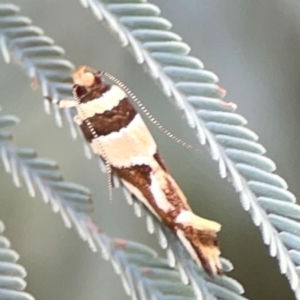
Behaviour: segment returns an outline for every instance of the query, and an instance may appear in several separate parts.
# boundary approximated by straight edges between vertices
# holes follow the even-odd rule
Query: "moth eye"
[[[102,73],[103,72],[99,71],[95,73],[94,74],[96,83],[99,84],[103,83],[102,82]]]
[[[87,89],[83,86],[78,85],[74,85],[73,89],[77,97],[80,98],[87,93]]]

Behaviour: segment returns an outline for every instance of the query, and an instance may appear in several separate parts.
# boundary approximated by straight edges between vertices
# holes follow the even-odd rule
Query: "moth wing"
[[[217,240],[216,233],[221,230],[221,225],[217,222],[205,219],[200,217],[196,215],[191,211],[186,210],[180,213],[175,220],[176,223],[179,224],[181,229],[177,230],[177,235],[187,250],[196,262],[203,267],[206,272],[211,275],[218,274],[222,274],[222,268],[219,257],[220,253]]]

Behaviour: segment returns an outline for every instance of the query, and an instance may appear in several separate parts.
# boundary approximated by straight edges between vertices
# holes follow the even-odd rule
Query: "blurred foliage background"
[[[209,69],[219,76],[221,84],[228,92],[226,99],[238,105],[238,112],[248,119],[249,125],[260,137],[260,141],[268,150],[267,155],[276,162],[279,174],[286,179],[292,192],[298,195],[300,191],[299,178],[300,87],[299,83],[300,63],[300,5],[295,1],[261,0],[257,1],[211,0],[158,0],[150,2],[160,6],[163,15],[173,23],[174,29],[192,48],[192,55],[199,57]],[[28,270],[28,291],[38,299],[75,299],[126,299],[119,278],[114,274],[110,264],[102,260],[98,254],[93,254],[74,232],[64,228],[59,216],[54,215],[39,199],[30,199],[24,188],[16,189],[13,185],[10,177],[0,168],[1,196],[0,217],[5,222],[7,229],[6,234],[13,246],[21,255],[20,263]],[[216,220],[224,225],[219,236],[223,255],[234,263],[235,269],[230,275],[239,280],[247,290],[245,296],[253,300],[264,299],[280,300],[293,298],[286,279],[280,275],[277,260],[269,258],[267,247],[263,245],[258,229],[253,226],[249,216],[240,206],[238,197],[228,182],[219,178],[217,166],[211,159],[207,150],[202,148],[199,154],[186,150],[164,136],[153,125],[149,125],[171,172],[184,191],[195,212],[202,216]],[[54,119],[43,112],[41,94],[31,90],[29,80],[16,65],[6,65],[0,59],[0,102],[4,113],[15,114],[23,121],[13,132],[15,145],[35,148],[41,156],[57,160],[66,180],[82,183],[92,190],[96,207],[95,218],[102,229],[109,235],[143,242],[159,250],[156,239],[146,232],[145,220],[136,218],[131,207],[127,205],[120,190],[115,190],[113,203],[109,203],[106,176],[101,174],[95,161],[84,158],[81,142],[72,140],[67,127],[60,129],[54,124]],[[88,11],[83,9],[78,1],[66,0],[62,1],[54,0],[49,1],[19,0],[12,3],[22,6],[21,14],[33,19],[34,24],[44,29],[46,34],[66,50],[66,57],[76,65],[87,64],[96,69],[105,70],[119,78],[132,89],[156,118],[169,129],[192,144],[197,145],[196,138],[174,106],[167,100],[131,56]]]

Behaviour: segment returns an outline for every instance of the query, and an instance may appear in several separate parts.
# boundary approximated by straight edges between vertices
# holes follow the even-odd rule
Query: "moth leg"
[[[76,101],[68,99],[64,99],[60,100],[56,99],[51,99],[53,98],[47,96],[43,98],[46,99],[51,103],[56,104],[60,107],[58,108],[69,108],[76,107]]]
[[[75,107],[76,109],[76,101],[68,99],[63,99],[58,101],[56,100],[55,102],[55,100],[52,102],[59,105],[59,108],[70,108]]]
[[[55,100],[53,100],[52,103],[57,104],[58,104],[59,108],[76,108],[76,101],[68,99],[63,99],[59,101]],[[73,121],[79,126],[83,123],[84,120],[83,120],[78,114],[73,117]]]
[[[80,126],[81,125],[83,121],[79,115],[75,115],[73,118],[73,120],[76,124]]]

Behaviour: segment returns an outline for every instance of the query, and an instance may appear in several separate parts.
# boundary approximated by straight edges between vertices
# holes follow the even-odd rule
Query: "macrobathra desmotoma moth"
[[[115,172],[128,190],[140,201],[163,223],[176,235],[198,265],[202,266],[209,275],[222,274],[222,269],[219,257],[220,253],[216,236],[221,227],[219,223],[199,217],[192,212],[183,193],[168,171],[165,164],[157,150],[157,146],[151,134],[140,116],[130,102],[129,97],[125,92],[122,85],[105,83],[103,78],[112,76],[106,73],[91,70],[85,66],[81,66],[73,74],[74,85],[73,94],[76,101],[62,99],[59,103],[60,107],[76,107],[78,113],[74,118],[75,122],[81,127],[85,137],[96,154],[100,155],[105,162],[109,172]]]

